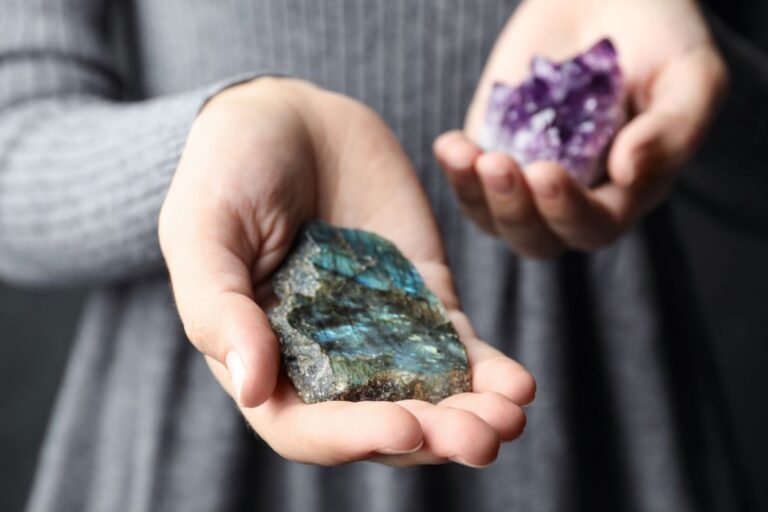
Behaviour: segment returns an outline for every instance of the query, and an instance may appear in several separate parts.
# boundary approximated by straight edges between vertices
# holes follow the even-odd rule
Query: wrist
[[[229,140],[235,134],[245,141],[249,135],[257,138],[261,134],[271,132],[270,127],[286,132],[291,130],[297,140],[302,139],[307,133],[306,110],[311,98],[310,91],[318,88],[308,83],[294,78],[265,76],[228,87],[211,97],[200,110],[191,127],[190,136],[203,134],[202,139],[197,136],[197,140],[216,140],[224,134]]]
[[[267,99],[273,102],[296,101],[306,94],[306,90],[314,86],[306,82],[294,78],[268,75],[260,77],[228,87],[211,97],[201,112],[211,109],[225,108],[235,105],[241,107],[261,102]]]
[[[262,116],[266,114],[280,112],[282,118],[286,112],[291,112],[296,119],[301,119],[303,114],[307,109],[311,92],[319,89],[310,83],[290,77],[270,76],[263,76],[241,83],[226,88],[209,98],[198,114],[194,124],[208,124],[209,121],[220,122],[227,119],[231,120],[240,119],[246,120],[252,116]]]

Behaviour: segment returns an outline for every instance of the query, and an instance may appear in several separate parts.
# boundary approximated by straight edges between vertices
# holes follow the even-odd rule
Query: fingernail
[[[473,161],[465,156],[461,155],[454,158],[451,162],[451,166],[454,172],[465,172],[472,168]]]
[[[536,188],[537,193],[543,197],[547,199],[554,199],[559,195],[560,191],[560,187],[555,183],[546,183],[546,184],[538,186]]]
[[[452,457],[450,460],[459,464],[470,467],[476,469],[482,469],[487,467],[490,465],[476,465],[469,463],[463,459],[459,457]]]
[[[414,448],[405,450],[399,449],[383,448],[378,450],[379,453],[389,455],[400,455],[414,453],[418,451],[422,448],[424,444],[422,440],[419,445]]]
[[[484,179],[488,186],[494,191],[500,194],[508,194],[513,190],[515,185],[513,177],[509,173],[503,172],[487,173],[484,175]]]
[[[226,364],[231,376],[233,388],[234,388],[237,401],[240,402],[241,398],[243,384],[245,377],[245,366],[240,356],[234,351],[229,351],[226,357]]]

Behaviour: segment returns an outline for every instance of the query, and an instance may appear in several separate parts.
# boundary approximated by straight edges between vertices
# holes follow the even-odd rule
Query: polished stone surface
[[[511,155],[523,166],[542,160],[559,162],[578,180],[586,185],[593,185],[605,176],[605,158],[612,139],[625,120],[623,81],[615,48],[608,39],[604,39],[585,52],[559,64],[540,56],[532,60],[530,77],[517,87],[496,82],[492,90],[485,121],[480,137],[480,143],[487,150],[503,151]]]
[[[311,222],[299,233],[294,248],[272,280],[280,304],[270,312],[270,321],[281,342],[284,365],[301,398],[308,403],[330,400],[396,400],[412,398],[435,402],[470,388],[466,352],[440,301],[425,286],[417,270],[392,243],[370,232],[337,228],[322,222]]]

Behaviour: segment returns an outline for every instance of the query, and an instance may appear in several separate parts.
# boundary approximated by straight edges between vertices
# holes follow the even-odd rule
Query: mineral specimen
[[[301,398],[308,403],[332,400],[383,400],[420,399],[434,403],[450,395],[470,390],[466,352],[440,301],[428,290],[416,269],[391,242],[369,232],[337,228],[322,222],[311,222],[300,232],[290,255],[274,275],[272,282],[280,303],[269,314],[271,323],[280,340],[285,368]]]
[[[535,57],[531,62],[532,75],[516,88],[497,82],[492,89],[485,121],[480,137],[480,143],[485,149],[507,152],[523,166],[539,159],[559,162],[577,179],[586,185],[594,185],[605,174],[605,157],[611,140],[625,120],[623,82],[615,48],[608,39],[604,39],[584,53],[561,63],[556,63],[543,57]]]

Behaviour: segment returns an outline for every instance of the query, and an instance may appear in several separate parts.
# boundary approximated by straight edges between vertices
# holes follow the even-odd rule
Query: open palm
[[[665,197],[674,181],[676,169],[692,155],[708,126],[727,84],[727,71],[694,0],[583,0],[575,3],[558,0],[525,1],[506,26],[489,59],[467,117],[465,130],[447,133],[435,142],[435,151],[470,216],[483,228],[504,238],[520,255],[536,257],[551,257],[568,248],[593,250],[609,243],[629,229],[633,223]],[[558,61],[584,51],[603,37],[610,37],[618,49],[628,97],[629,123],[619,132],[608,158],[609,181],[591,190],[572,180],[561,166],[551,162],[535,162],[524,173],[509,156],[499,153],[485,153],[474,143],[482,123],[492,82],[518,83],[527,76],[532,55],[544,55]]]
[[[532,399],[535,384],[526,370],[477,338],[459,307],[432,212],[404,153],[382,121],[368,109],[349,99],[299,82],[282,79],[263,79],[223,92],[206,107],[193,128],[161,215],[160,236],[182,321],[191,340],[205,354],[216,377],[237,400],[246,419],[266,442],[285,458],[309,463],[334,464],[371,458],[394,466],[452,461],[478,466],[493,462],[501,442],[519,436],[526,420],[520,407]],[[428,287],[442,299],[468,351],[474,392],[453,396],[436,405],[412,400],[397,402],[332,402],[304,405],[279,367],[279,345],[263,311],[271,300],[269,277],[288,251],[298,227],[315,216],[337,225],[372,231],[392,241],[418,267]]]

